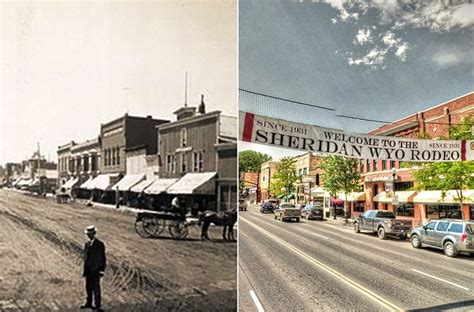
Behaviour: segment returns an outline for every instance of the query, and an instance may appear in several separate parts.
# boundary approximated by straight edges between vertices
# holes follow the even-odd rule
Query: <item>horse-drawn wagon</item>
[[[187,237],[189,231],[188,228],[189,223],[186,220],[182,213],[170,211],[142,211],[137,214],[135,222],[135,230],[137,234],[144,238],[157,237],[167,229],[171,237],[175,239],[183,239]]]

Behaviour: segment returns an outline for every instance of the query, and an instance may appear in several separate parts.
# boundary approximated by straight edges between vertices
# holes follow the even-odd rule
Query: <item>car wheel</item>
[[[398,237],[402,240],[406,240],[407,238],[407,236],[405,235],[401,235]]]
[[[383,240],[386,239],[386,235],[385,230],[383,227],[380,227],[378,230],[378,237]]]
[[[354,224],[353,228],[355,233],[360,233],[360,228],[358,223],[357,222],[355,223]]]
[[[411,243],[414,248],[421,248],[421,241],[417,234],[413,235],[412,234],[410,241],[411,239]]]
[[[457,252],[454,245],[451,241],[447,241],[444,245],[444,253],[449,257],[455,257],[457,254]]]

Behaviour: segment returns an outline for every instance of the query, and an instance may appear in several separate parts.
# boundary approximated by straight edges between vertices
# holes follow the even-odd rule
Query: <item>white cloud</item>
[[[358,19],[360,15],[364,15],[369,9],[375,9],[378,13],[381,24],[390,24],[399,29],[407,27],[420,28],[427,28],[433,31],[449,31],[455,28],[470,28],[474,27],[474,5],[461,0],[419,1],[398,0],[370,1],[372,0],[358,2],[357,5],[350,5],[350,2],[341,0],[330,0],[326,2],[339,11],[339,19],[344,22]],[[449,2],[455,2],[450,5]]]
[[[394,54],[395,54],[395,56],[399,58],[402,62],[405,62],[406,60],[407,52],[409,48],[408,44],[407,42],[403,42],[402,44],[397,47],[397,49]]]
[[[360,29],[358,32],[354,41],[354,44],[358,44],[363,45],[367,43],[373,42],[373,38],[371,37],[371,33],[370,29],[366,28],[364,29]]]
[[[393,47],[399,44],[401,40],[401,39],[395,37],[395,34],[391,31],[387,31],[382,37],[382,42],[389,47]]]
[[[451,49],[443,49],[434,54],[432,61],[440,67],[446,67],[460,64],[464,63],[473,64],[474,62],[473,52],[469,51],[462,51]]]
[[[364,65],[370,67],[371,69],[375,69],[379,67],[384,68],[384,66],[383,66],[388,49],[381,49],[377,47],[375,47],[369,51],[366,55],[360,58],[356,58],[348,57],[348,61],[349,65]]]

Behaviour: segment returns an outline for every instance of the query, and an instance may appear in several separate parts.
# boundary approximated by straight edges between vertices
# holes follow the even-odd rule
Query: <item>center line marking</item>
[[[322,238],[326,239],[330,239],[328,237],[315,233],[312,234]]]
[[[372,291],[351,279],[325,264],[312,257],[301,250],[281,239],[277,236],[271,233],[247,219],[240,216],[238,220],[244,221],[253,227],[292,251],[321,269],[325,271],[341,281],[352,287],[352,288],[361,293],[382,306],[391,311],[401,311],[405,310]]]
[[[468,291],[470,289],[465,287],[464,287],[454,283],[437,277],[423,272],[415,269],[410,269],[413,271],[418,273],[429,277],[446,283],[456,287],[458,287],[464,290]]]
[[[250,294],[257,308],[258,312],[263,312],[265,311],[258,298],[253,290],[252,291],[251,289]]]

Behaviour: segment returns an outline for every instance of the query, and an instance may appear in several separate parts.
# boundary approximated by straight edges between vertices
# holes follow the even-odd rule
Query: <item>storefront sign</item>
[[[243,141],[290,149],[300,150],[324,154],[366,159],[375,159],[420,162],[474,160],[474,141],[444,140],[424,140],[382,136],[378,136],[348,133],[343,131],[297,123],[243,112],[239,112],[240,131],[239,138]]]
[[[393,185],[394,187],[393,181],[387,181],[385,184],[385,192],[389,193],[393,192]]]

